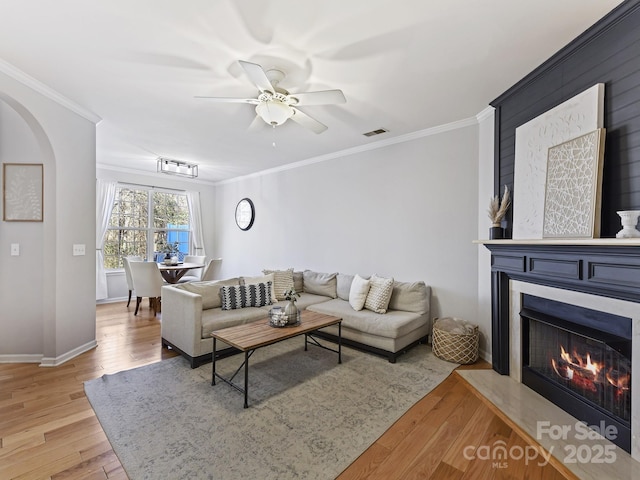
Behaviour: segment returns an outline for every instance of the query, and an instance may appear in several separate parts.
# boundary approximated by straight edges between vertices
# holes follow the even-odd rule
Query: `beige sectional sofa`
[[[394,363],[397,356],[420,341],[425,341],[431,332],[430,307],[430,287],[421,281],[412,283],[392,281],[393,287],[385,313],[377,313],[366,307],[356,311],[349,301],[354,275],[335,273],[323,273],[307,270],[303,272],[292,272],[293,284],[297,292],[302,292],[296,303],[297,308],[342,317],[342,343],[385,356]],[[162,290],[162,345],[173,348],[187,358],[193,368],[211,360],[213,343],[210,333],[215,330],[264,318],[273,305],[286,305],[286,301],[280,300],[271,305],[222,310],[221,287],[263,281],[268,277],[240,277],[217,281],[194,282],[164,286]],[[337,326],[321,330],[318,335],[329,340],[337,341]],[[221,345],[221,356],[236,351]],[[283,286],[274,280],[274,292],[276,286]]]
[[[390,362],[395,363],[397,356],[420,341],[426,341],[431,332],[430,309],[430,287],[423,282],[393,282],[393,289],[386,313],[377,313],[368,309],[354,310],[349,301],[350,286],[354,276],[338,273],[336,298],[306,307],[311,311],[342,317],[342,332],[343,343],[381,355],[387,356]],[[323,329],[319,334],[325,338],[336,339],[338,330],[337,325]]]

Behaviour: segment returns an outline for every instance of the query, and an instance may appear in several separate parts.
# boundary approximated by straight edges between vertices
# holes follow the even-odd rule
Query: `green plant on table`
[[[296,288],[293,288],[286,291],[285,291],[283,295],[285,300],[295,303],[297,299],[296,297],[300,297],[300,294],[294,289]]]
[[[167,242],[162,244],[159,251],[166,254],[171,256],[177,254],[179,251],[179,244],[177,241],[172,243],[171,242]]]

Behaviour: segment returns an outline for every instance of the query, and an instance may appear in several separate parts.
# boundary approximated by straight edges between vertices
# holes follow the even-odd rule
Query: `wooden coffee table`
[[[249,323],[226,328],[212,332],[213,341],[212,364],[212,385],[216,385],[216,377],[244,394],[244,408],[248,408],[248,377],[249,357],[258,349],[300,335],[305,335],[305,352],[307,349],[308,343],[337,353],[339,365],[341,361],[341,318],[309,311],[302,310],[300,324],[296,326],[279,328],[270,326],[268,317]],[[230,378],[224,378],[216,372],[216,349],[217,339],[244,352],[244,361]],[[313,334],[316,330],[338,323],[338,350],[332,349],[320,344]],[[232,381],[244,366],[244,389]]]

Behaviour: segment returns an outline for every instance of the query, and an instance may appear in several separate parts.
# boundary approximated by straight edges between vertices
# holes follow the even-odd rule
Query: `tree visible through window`
[[[122,256],[138,255],[147,260],[153,260],[156,252],[160,252],[164,244],[178,242],[181,257],[190,251],[190,232],[189,213],[186,194],[139,188],[122,187],[117,187],[112,212],[103,247],[104,265],[106,269],[122,268]]]

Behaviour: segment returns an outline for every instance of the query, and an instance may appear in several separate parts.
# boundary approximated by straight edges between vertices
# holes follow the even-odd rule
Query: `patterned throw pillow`
[[[392,278],[387,278],[379,277],[375,274],[370,277],[370,288],[365,303],[364,308],[382,314],[386,313],[393,289],[394,279]]]
[[[232,285],[235,286],[239,285],[239,277],[224,280],[199,282],[187,282],[182,284],[178,284],[172,287],[200,295],[202,298],[202,309],[208,309],[221,307],[220,287]]]
[[[240,285],[246,285],[264,283],[271,282],[271,299],[274,300],[276,299],[276,295],[274,285],[274,281],[275,277],[274,274],[270,274],[266,275],[251,277],[241,277]]]
[[[221,310],[228,310],[249,307],[259,307],[271,304],[271,282],[262,283],[246,285],[230,286],[223,286],[220,288],[221,302]]]
[[[277,300],[284,300],[284,292],[294,288],[293,272],[293,268],[285,270],[263,270],[263,274],[267,275],[272,274],[274,275],[274,284],[275,296]],[[302,293],[300,290],[298,293]]]

